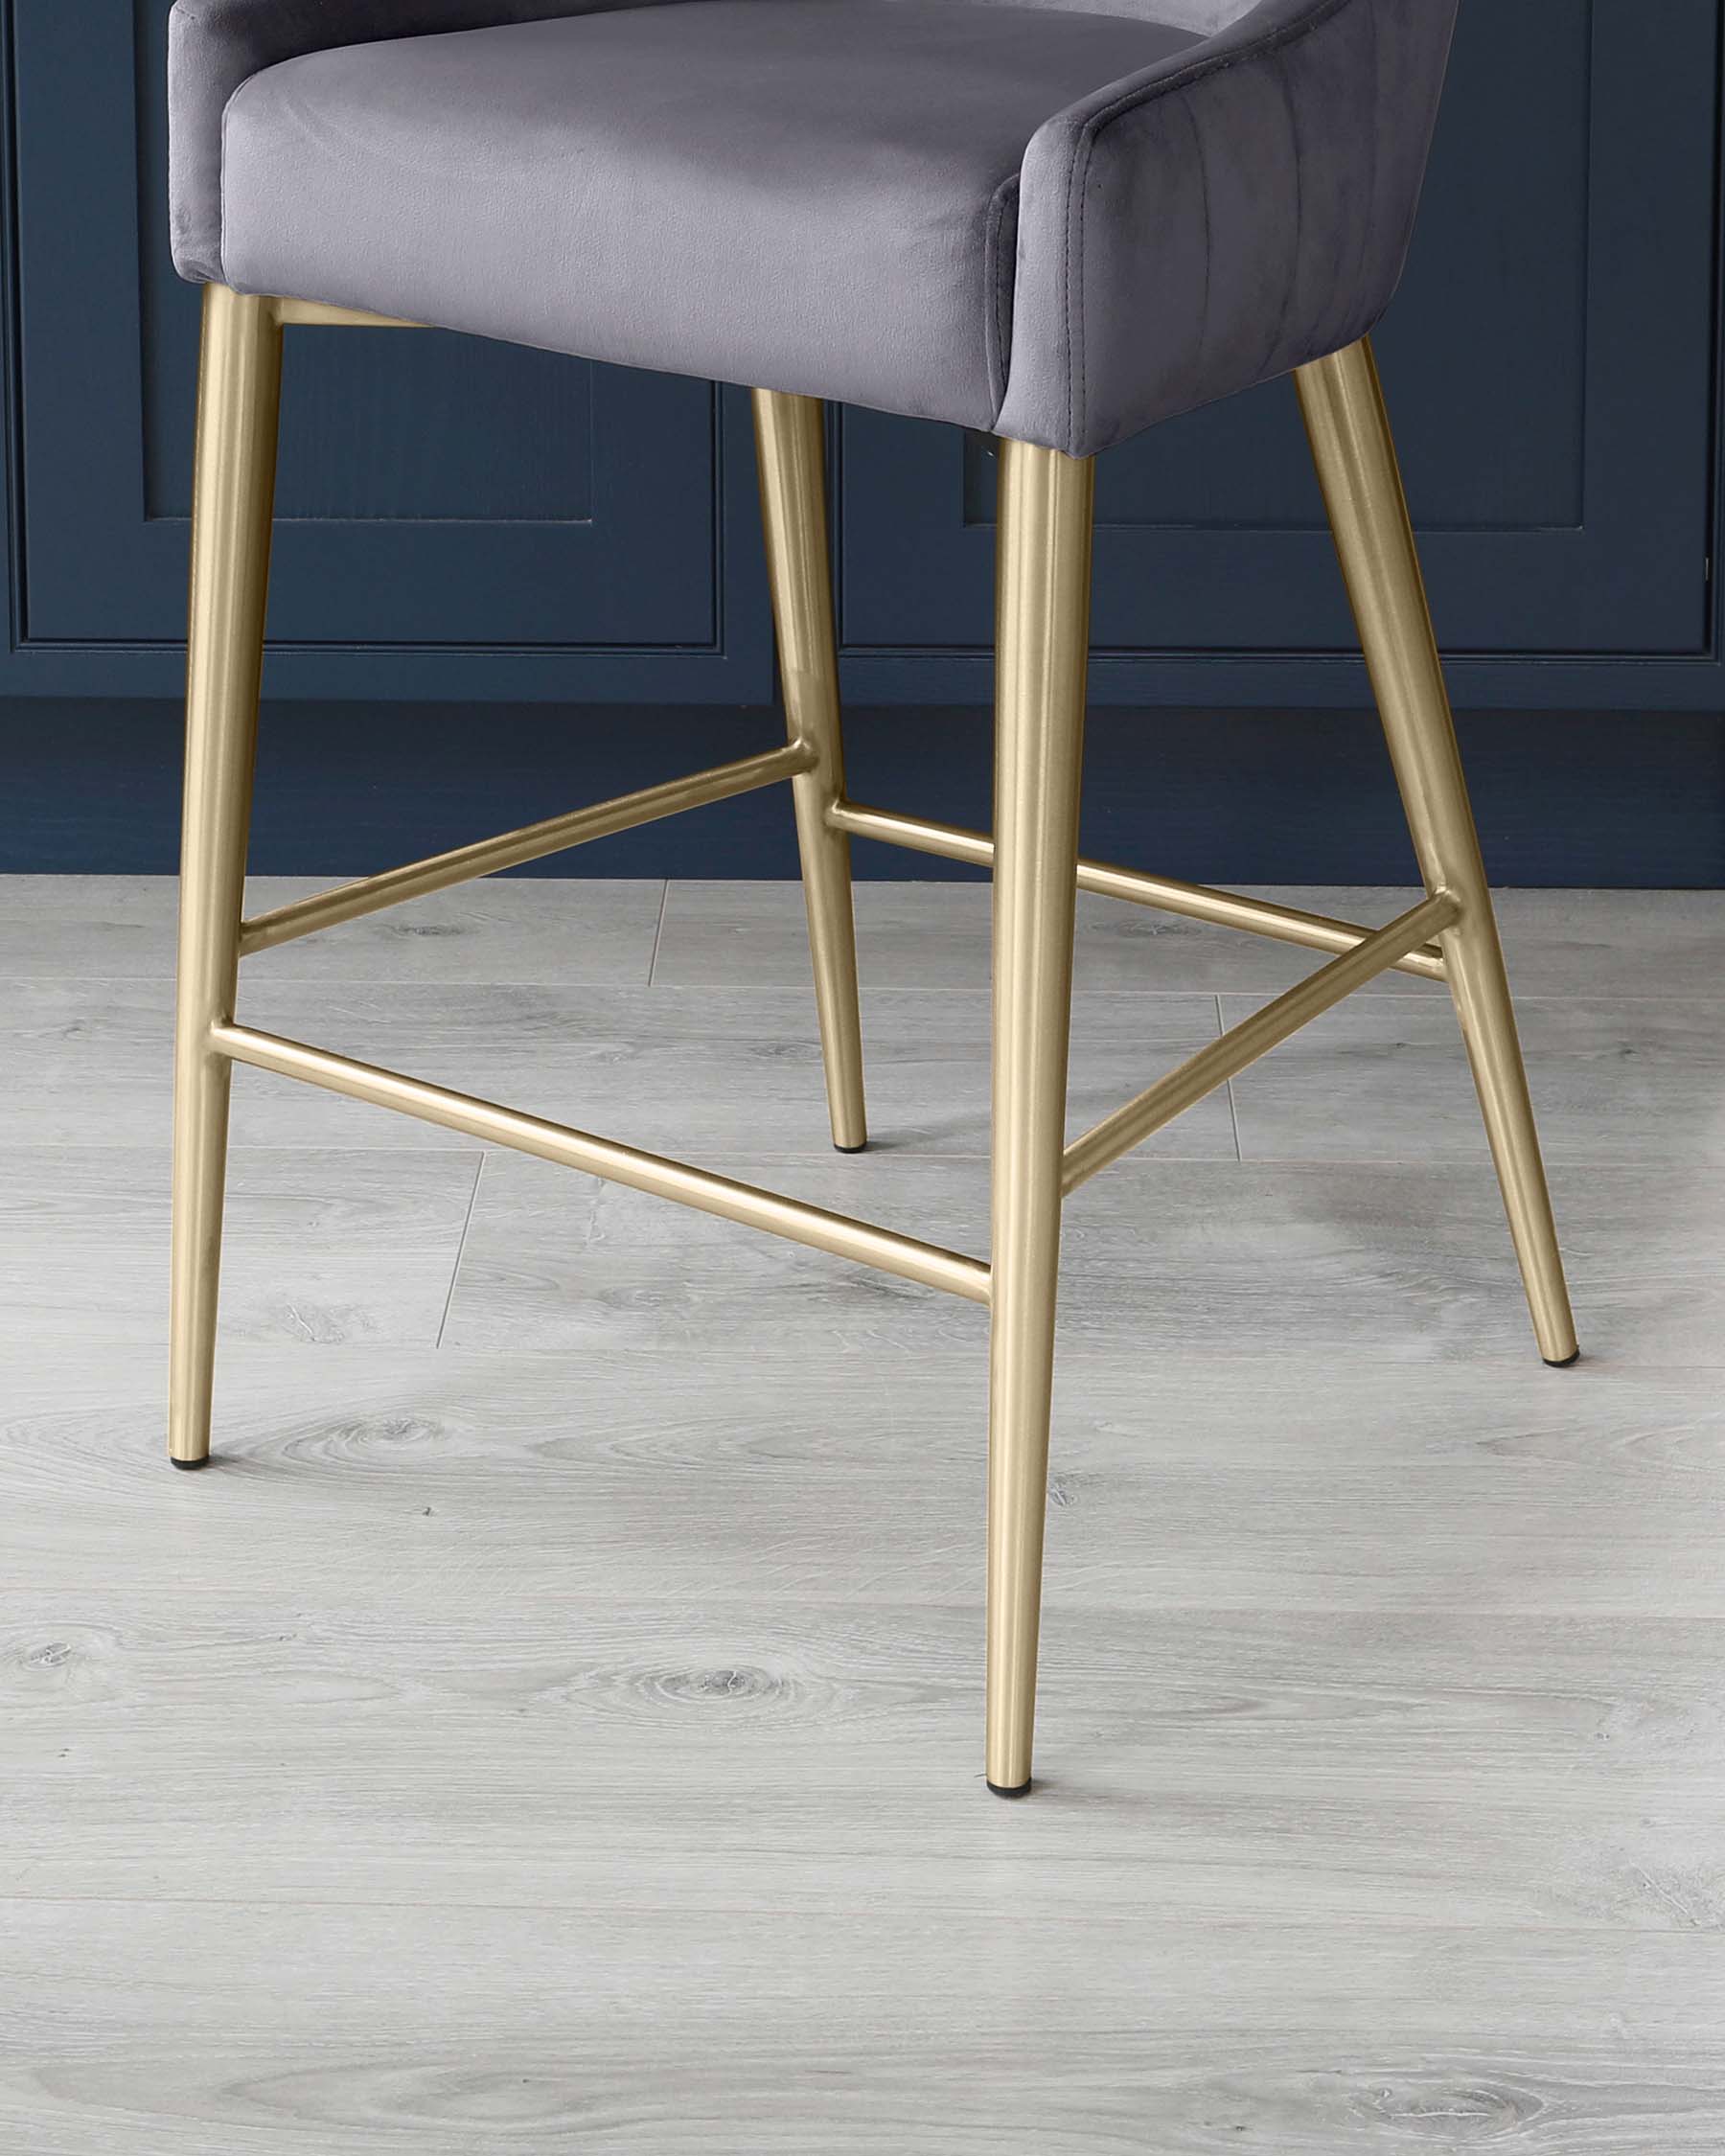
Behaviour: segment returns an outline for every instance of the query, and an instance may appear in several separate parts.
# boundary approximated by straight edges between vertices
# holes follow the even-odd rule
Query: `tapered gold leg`
[[[1422,874],[1430,891],[1447,890],[1460,902],[1460,918],[1440,938],[1542,1356],[1556,1365],[1576,1358],[1576,1342],[1504,963],[1381,388],[1369,344],[1364,341],[1298,371],[1302,409]]]
[[[1030,1780],[1062,1203],[1062,1179],[1090,594],[1093,467],[1051,450],[1007,441],[1000,448],[998,580],[997,752],[994,918],[993,1192],[987,1612],[987,1780],[998,1795],[1023,1795]]]
[[[756,390],[753,399],[764,527],[790,737],[816,749],[816,762],[793,784],[833,1139],[840,1150],[857,1151],[867,1143],[848,836],[830,825],[827,812],[844,793],[836,640],[827,537],[823,405],[815,398]]]
[[[269,304],[214,285],[206,290],[193,525],[188,708],[174,1085],[170,1410],[170,1456],[176,1466],[196,1467],[208,1458],[224,1191],[231,1063],[209,1046],[210,1027],[233,1018],[264,640],[276,460],[282,333]]]

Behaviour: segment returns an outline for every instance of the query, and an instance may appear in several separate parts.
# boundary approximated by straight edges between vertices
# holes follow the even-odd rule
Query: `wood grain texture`
[[[562,983],[470,984],[458,995],[424,983],[276,981],[247,974],[240,1005],[246,1022],[656,1150],[694,1158],[748,1132],[764,1153],[821,1152],[829,1141],[813,991],[576,988]],[[0,1044],[0,1087],[12,1078],[11,1141],[50,1145],[89,1140],[154,1141],[169,1120],[172,989],[163,981],[25,979],[7,990],[12,1022]],[[922,993],[881,991],[864,998],[863,1017],[874,1146],[978,1157],[988,1150],[989,999],[985,989],[944,997],[937,1027]],[[1080,998],[1074,1013],[1070,1123],[1075,1135],[1216,1036],[1216,998],[1202,995],[1144,998],[1100,995]],[[452,1150],[471,1140],[245,1068],[236,1075],[234,1138],[240,1144]],[[1152,1141],[1151,1157],[1232,1159],[1236,1151],[1229,1098],[1218,1092]]]
[[[1038,2052],[1017,2026],[1000,2044],[954,2045],[939,2055],[898,2031],[877,2052],[839,2034],[813,2045],[794,2030],[782,2055],[756,2045],[740,2057],[696,2043],[668,2074],[650,2041],[624,2042],[604,2023],[589,2052],[552,2015],[538,2034],[465,2047],[455,2039],[240,2046],[215,2034],[154,2064],[147,2047],[41,2065],[13,2113],[43,2156],[83,2156],[123,2146],[115,2135],[165,2118],[176,2156],[222,2156],[244,2139],[280,2141],[312,2156],[362,2156],[379,2147],[410,2147],[419,2156],[467,2156],[475,2145],[554,2151],[599,2148],[668,2156],[878,2150],[883,2115],[892,2121],[896,2146],[954,2156],[984,2156],[1022,2136],[1031,2119],[1049,2156],[1212,2156],[1223,2150],[1317,2156],[1412,2146],[1458,2156],[1483,2145],[1536,2156],[1658,2156],[1720,2147],[1721,2084],[1712,2051],[1701,2045],[1626,2059],[1617,2044],[1345,2039],[1333,2051],[1301,2032],[1111,2033],[1067,2051],[1057,2076],[1025,2062]],[[66,2108],[45,2127],[37,2089]]]
[[[1313,969],[1314,954],[1247,935],[1079,893],[1075,943],[1075,983],[1079,991],[1180,992],[1277,990]],[[655,974],[655,982],[763,987],[794,983],[808,974],[802,926],[786,896],[800,904],[794,887],[774,883],[678,881],[671,883]],[[989,978],[991,895],[985,883],[931,884],[882,883],[856,886],[860,966],[865,985],[942,989],[982,986]],[[1365,921],[1388,920],[1418,895],[1378,889],[1322,893],[1332,905],[1319,905],[1307,894],[1292,897],[1292,903]],[[1437,986],[1406,975],[1389,977],[1414,994]]]
[[[252,964],[253,978],[533,981],[624,985],[645,981],[662,905],[665,924],[655,976],[663,984],[802,987],[808,976],[805,924],[794,883],[679,881],[667,892],[660,882],[597,879],[485,880],[266,953]],[[1714,890],[1593,891],[1501,890],[1495,900],[1516,990],[1524,996],[1716,997],[1725,978],[1725,898]],[[0,977],[165,976],[172,971],[177,885],[172,877],[12,876],[0,881]],[[1077,947],[1080,988],[1147,992],[1272,993],[1320,962],[1296,949],[1081,895]],[[867,981],[876,988],[986,985],[989,898],[985,885],[907,882],[861,884],[856,892]],[[1418,895],[1404,887],[1250,886],[1253,894],[1366,923],[1391,918]],[[247,902],[260,910],[321,886],[314,879],[252,878]],[[1392,973],[1365,992],[1442,998],[1437,985]]]
[[[1520,995],[1717,997],[1725,977],[1725,896],[1716,891],[1592,891],[1523,889],[1498,892],[1495,901],[1514,987]],[[1299,950],[1080,894],[1076,946],[1077,985],[1116,990],[1274,993],[1322,961]],[[785,883],[676,881],[671,886],[656,973],[659,981],[762,986],[794,983],[806,975],[797,889]],[[964,986],[987,979],[989,895],[984,884],[935,885],[867,883],[857,889],[860,950],[865,981],[882,986]],[[1251,886],[1251,894],[1364,924],[1387,921],[1414,902],[1418,892],[1402,887]],[[1443,999],[1441,986],[1392,972],[1361,993]]]
[[[1071,1204],[1053,1456],[1037,1797],[1004,1807],[979,1782],[985,1326],[974,1310],[593,1181],[264,1082],[240,1089],[215,1464],[180,1477],[161,1463],[167,979],[159,962],[114,963],[99,893],[68,894],[0,1048],[0,2146],[38,2156],[419,2156],[1037,2150],[1038,2156],[1681,2155],[1725,2148],[1725,1190],[1708,1102],[1707,908],[1643,906],[1622,907],[1623,979],[1582,998],[1563,983],[1613,941],[1608,908],[1538,911],[1517,970],[1548,982],[1524,1014],[1588,1360],[1557,1374],[1536,1361],[1445,998],[1410,981],[1258,1067],[1237,1097],[1245,1144],[1300,1157],[1239,1162],[1225,1096],[1179,1140],[1206,1152],[1122,1163]],[[803,951],[782,984],[728,986],[722,938],[701,983],[559,974],[564,888],[538,883],[473,937],[447,994],[415,971],[249,979],[256,1020],[572,1116],[597,1101],[619,1133],[976,1250],[986,1247],[984,958],[941,940],[954,886],[891,898],[885,975],[931,949],[927,985],[880,979],[868,998],[879,1150],[840,1160],[825,1145]],[[1279,979],[1209,973],[1193,941],[1093,948],[1074,1066],[1079,1117],[1142,1084]],[[540,973],[482,977],[513,929]],[[612,906],[623,943],[656,906]]]
[[[1232,1082],[1242,1152],[1247,1159],[1479,1159],[1485,1143],[1460,1029],[1445,1002],[1357,998],[1326,1014]],[[1626,998],[1611,999],[1522,996],[1516,1012],[1547,1161],[1725,1165],[1725,999]],[[1222,997],[1223,1021],[1231,1027],[1257,1006],[1254,998]]]
[[[888,1379],[862,1357],[835,1365],[826,1382],[738,1355],[690,1373],[657,1356],[609,1366],[561,1359],[488,1377],[480,1356],[416,1394],[396,1366],[394,1407],[380,1412],[375,1385],[343,1404],[325,1382],[301,1404],[290,1365],[261,1407],[222,1402],[223,1474],[194,1484],[161,1478],[145,1433],[123,1425],[133,1452],[86,1466],[78,1434],[88,1409],[8,1425],[10,1585],[51,1590],[68,1563],[101,1573],[120,1561],[135,1586],[328,1594],[352,1567],[379,1597],[483,1611],[499,1594],[710,1603],[738,1597],[971,1605],[980,1587],[977,1525],[982,1415],[974,1360]],[[1234,1430],[1268,1415],[1300,1382],[1318,1387],[1317,1363],[1210,1366],[1208,1399],[1198,1398],[1195,1370],[1166,1398],[1124,1359],[1080,1356],[1063,1372],[1047,1588],[1050,1609],[1410,1612],[1448,1610],[1661,1614],[1671,1596],[1714,1621],[1725,1609],[1716,1555],[1725,1504],[1705,1475],[1599,1455],[1609,1410],[1594,1410],[1595,1453],[1573,1468],[1533,1432],[1523,1450],[1396,1448],[1392,1475],[1367,1457],[1368,1436],[1402,1415],[1425,1430],[1478,1412],[1487,1394],[1416,1368],[1395,1382],[1402,1410],[1362,1382],[1349,1396],[1316,1393],[1349,1429],[1352,1451],[1261,1469],[1259,1447],[1236,1459]],[[811,1477],[792,1452],[773,1475],[731,1473],[729,1456],[756,1428],[795,1432],[824,1454]],[[1724,1439],[1700,1376],[1680,1391],[1680,1437],[1705,1464]],[[492,1409],[489,1388],[515,1396],[513,1440],[481,1440],[472,1467],[465,1450]],[[625,1428],[703,1448],[695,1456],[618,1442],[618,1399]],[[521,1388],[538,1404],[534,1449],[521,1453]],[[884,1445],[900,1456],[895,1471],[846,1471]],[[838,1525],[857,1554],[845,1572],[831,1569]],[[81,1497],[68,1517],[60,1484],[74,1461]],[[1171,1459],[1156,1440],[1170,1420],[1185,1433]],[[1564,1381],[1536,1366],[1558,1416]],[[907,1460],[894,1431],[914,1434],[922,1463]]]
[[[1596,1932],[1513,1933],[1350,1927],[1346,1954],[1324,1933],[1254,1921],[1219,1925],[1092,1913],[1017,1923],[1002,1910],[938,1922],[882,1899],[864,1873],[840,1922],[821,1911],[549,1910],[156,1903],[144,1935],[135,1903],[13,1902],[0,1973],[20,1994],[0,2108],[38,2149],[87,2148],[153,2126],[195,2153],[254,2141],[341,2153],[379,2146],[669,2149],[877,2149],[886,2119],[896,2146],[984,2151],[1037,2126],[1037,2145],[1064,2152],[1426,2146],[1632,2151],[1710,2145],[1725,2096],[1714,2047],[1721,1997],[1716,1941],[1696,1934],[1622,1934],[1603,1967]]]
[[[245,1149],[231,1158],[220,1319],[225,1339],[283,1338],[311,1344],[358,1340],[436,1345],[478,1169],[477,1154]],[[0,1355],[9,1359],[46,1335],[72,1355],[119,1342],[156,1342],[166,1336],[170,1158],[165,1150],[111,1145],[0,1152]]]
[[[472,883],[282,947],[246,962],[246,978],[261,980],[488,982],[513,978],[569,984],[646,984],[661,913],[664,886],[656,881],[566,879],[546,886],[501,878]],[[178,880],[165,876],[12,876],[0,879],[0,978],[168,980],[174,963]],[[247,886],[248,909],[263,912],[341,880],[253,876]],[[381,861],[353,871],[357,876],[395,864]]]
[[[978,1817],[974,1705],[980,1674],[972,1612],[749,1602],[702,1611],[619,1600],[511,1605],[497,1624],[421,1601],[316,1610],[249,1594],[198,1596],[176,1615],[166,1594],[108,1604],[99,1624],[59,1597],[8,1597],[0,1610],[12,1838],[0,1868],[0,1898],[447,1904],[607,1912],[799,1908],[841,1920],[872,1869],[904,1910],[998,1915],[1006,1866],[1021,1916],[1121,1915],[1283,1924],[1714,1934],[1725,1927],[1725,1863],[1716,1829],[1718,1755],[1673,1773],[1649,1742],[1637,1765],[1596,1732],[1552,1680],[1612,1686],[1644,1662],[1706,1688],[1700,1643],[1621,1623],[1576,1646],[1562,1621],[1445,1628],[1429,1661],[1412,1626],[1376,1653],[1358,1628],[1325,1619],[1290,1627],[1301,1682],[1284,1666],[1279,1626],[1189,1613],[1158,1629],[1149,1678],[1102,1679],[1084,1667],[1088,1639],[1135,1640],[1115,1614],[1053,1629],[1038,1824],[1015,1830]],[[1635,1702],[1613,1699],[1595,1713],[1628,1723]],[[1473,1668],[1445,1693],[1437,1670]],[[697,1834],[688,1791],[706,1793]]]
[[[1475,1359],[1534,1352],[1489,1164],[1130,1162],[1117,1165],[1077,1193],[1068,1210],[1061,1297],[1063,1350],[1132,1341],[1140,1356],[1195,1349],[1220,1355],[1272,1356],[1316,1348],[1378,1360]],[[760,1356],[917,1351],[979,1343],[982,1320],[967,1307],[612,1188],[592,1196],[535,1163],[509,1158],[488,1164],[463,1256],[446,1336],[451,1345],[744,1347]],[[1725,1363],[1725,1174],[1668,1165],[1596,1168],[1558,1163],[1551,1178],[1586,1355],[1646,1365]],[[775,1161],[741,1152],[707,1163],[968,1250],[986,1249],[987,1180],[983,1162],[890,1155]]]

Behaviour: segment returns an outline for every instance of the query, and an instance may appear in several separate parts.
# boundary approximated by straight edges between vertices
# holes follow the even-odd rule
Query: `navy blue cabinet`
[[[1716,506],[1718,7],[1708,0],[1467,0],[1414,265],[1379,345],[1459,701],[1501,707],[1718,708],[1719,615],[1709,565]],[[291,336],[270,683],[274,694],[309,698],[752,704],[772,694],[746,400],[740,392],[441,336],[305,331]],[[10,640],[0,654],[0,696],[171,696],[178,686],[197,305],[169,266],[163,204],[165,0],[2,0],[12,196],[3,355],[11,403]],[[1279,382],[1107,454],[1099,477],[1094,696],[1101,704],[1352,705],[1366,695],[1289,386]],[[864,703],[978,703],[986,699],[994,471],[986,447],[954,431],[851,410],[835,417],[837,539],[847,690]]]

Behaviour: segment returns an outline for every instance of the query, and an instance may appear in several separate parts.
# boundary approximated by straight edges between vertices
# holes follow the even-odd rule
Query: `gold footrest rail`
[[[1438,893],[1403,914],[1234,1027],[1066,1148],[1062,1188],[1069,1193],[1143,1140],[1373,976],[1395,966],[1398,955],[1455,924],[1460,915],[1460,903],[1449,893]]]
[[[210,1045],[228,1057],[641,1190],[986,1304],[991,1296],[991,1269],[983,1261],[653,1154],[232,1021],[211,1027]],[[1081,889],[1340,954],[1070,1144],[1064,1155],[1063,1188],[1069,1193],[1376,974],[1395,968],[1444,979],[1443,953],[1429,940],[1459,918],[1459,902],[1447,892],[1433,896],[1376,931],[1291,908],[1089,860],[1079,860],[1076,881]],[[240,954],[245,956],[329,927],[654,820],[796,777],[816,766],[814,746],[794,740],[778,748],[600,803],[318,893],[241,923]],[[837,830],[993,868],[995,842],[983,834],[840,800],[828,808],[827,822]]]
[[[210,1028],[210,1045],[229,1058],[564,1165],[985,1304],[990,1298],[990,1267],[978,1259],[661,1157],[237,1023],[220,1023]]]
[[[241,924],[240,950],[242,957],[348,920],[697,807],[708,805],[795,777],[814,767],[815,750],[794,744],[548,819],[299,900]]]
[[[1361,945],[1371,932],[1363,927],[1234,894],[1081,859],[1076,874],[1081,890],[1332,953],[1344,953]],[[996,848],[990,837],[928,819],[899,814],[842,800],[830,808],[827,820],[841,832],[992,869]],[[1440,981],[1446,977],[1441,952],[1427,945],[1395,959],[1396,969]]]

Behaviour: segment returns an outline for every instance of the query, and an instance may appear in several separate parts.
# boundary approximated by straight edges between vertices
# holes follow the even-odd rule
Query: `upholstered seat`
[[[1451,8],[1425,0],[1151,1],[1151,13],[996,5],[987,0],[690,0],[589,11],[566,5],[399,6],[398,23],[472,19],[489,27],[385,37],[370,0],[275,9],[273,25],[228,0],[192,0],[174,14],[175,252],[183,271],[246,290],[315,299],[623,363],[827,397],[988,429],[1082,456],[1162,418],[1337,349],[1368,332],[1400,275],[1440,80]],[[1233,24],[1208,38],[1197,25],[1233,12]]]

